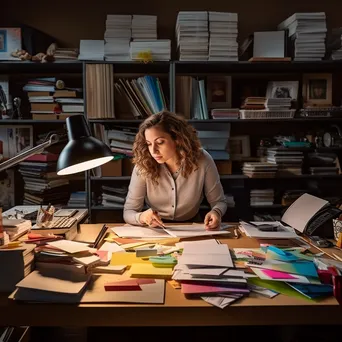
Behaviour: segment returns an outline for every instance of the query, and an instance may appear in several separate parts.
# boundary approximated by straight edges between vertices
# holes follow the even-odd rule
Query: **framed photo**
[[[13,60],[18,59],[11,55],[11,53],[16,51],[17,50],[21,50],[22,46],[21,28],[0,28],[0,60]]]
[[[310,106],[332,106],[332,74],[303,74],[303,85],[302,92],[304,104]]]
[[[268,84],[266,96],[268,98],[290,98],[295,101],[297,100],[298,96],[298,90],[299,82],[297,81],[270,81],[272,82],[268,82]]]
[[[229,141],[228,145],[229,147],[230,159],[233,160],[242,160],[243,158],[247,158],[251,156],[250,147],[250,139],[248,135],[241,135],[239,136],[233,136],[229,137]]]
[[[212,109],[219,108],[231,108],[231,98],[232,94],[231,81],[231,76],[208,76],[207,81],[207,94],[208,108]]]

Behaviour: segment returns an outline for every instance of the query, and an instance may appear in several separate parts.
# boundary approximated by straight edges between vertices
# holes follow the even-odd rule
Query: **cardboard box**
[[[232,174],[232,161],[230,160],[215,160],[215,163],[217,167],[218,171],[220,175],[228,175]]]
[[[122,159],[117,159],[119,160],[114,160],[102,165],[101,166],[101,177],[109,177],[122,176]]]

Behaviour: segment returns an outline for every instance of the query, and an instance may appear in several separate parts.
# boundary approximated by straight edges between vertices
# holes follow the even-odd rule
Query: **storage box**
[[[232,174],[232,164],[231,160],[215,160],[215,163],[217,168],[220,175],[228,175]]]
[[[101,177],[113,177],[122,176],[122,159],[117,159],[119,160],[114,160],[102,165],[101,166]]]

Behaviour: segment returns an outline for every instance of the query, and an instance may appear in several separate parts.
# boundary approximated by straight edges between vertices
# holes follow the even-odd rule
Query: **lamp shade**
[[[67,118],[66,121],[69,141],[60,154],[57,164],[57,175],[65,175],[72,174],[88,170],[89,169],[97,167],[110,161],[113,159],[113,155],[109,147],[101,141],[91,136],[90,128],[87,124],[84,115],[75,115]]]

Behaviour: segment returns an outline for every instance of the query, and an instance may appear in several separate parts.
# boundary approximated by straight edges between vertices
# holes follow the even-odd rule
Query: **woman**
[[[183,117],[165,111],[148,117],[140,126],[134,142],[133,151],[134,157],[133,161],[135,165],[124,207],[124,222],[134,225],[147,225],[151,227],[163,226],[163,219],[177,221],[190,221],[197,215],[204,194],[212,209],[206,214],[204,221],[206,229],[216,229],[220,227],[221,217],[226,213],[227,205],[220,179],[215,163],[209,153],[202,149],[195,130]],[[150,209],[141,212],[144,205],[144,200]]]

